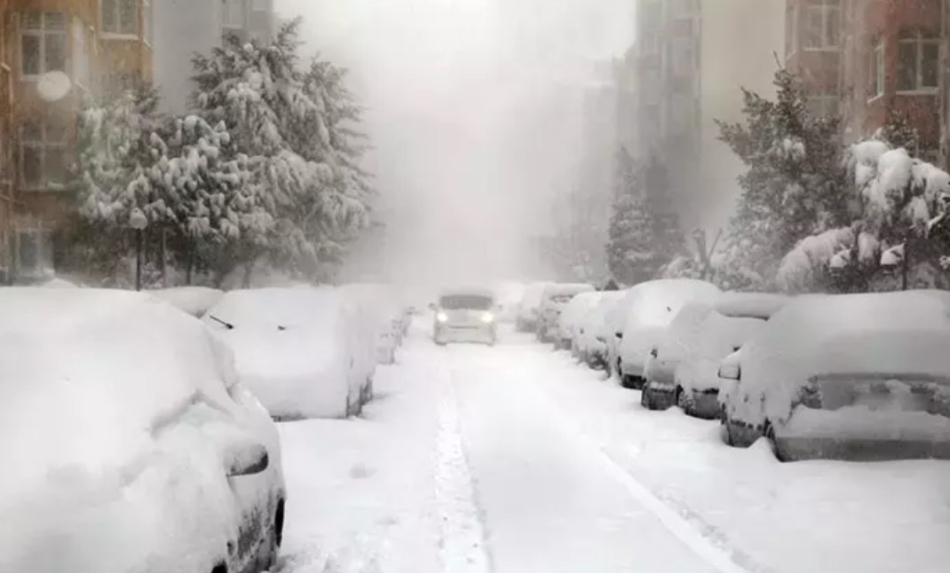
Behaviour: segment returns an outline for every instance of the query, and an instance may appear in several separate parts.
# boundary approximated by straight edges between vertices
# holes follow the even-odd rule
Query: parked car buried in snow
[[[641,400],[644,407],[661,411],[676,404],[687,414],[702,418],[717,419],[720,410],[718,400],[719,383],[718,372],[721,361],[731,353],[736,351],[762,328],[770,317],[789,301],[788,297],[763,293],[724,293],[714,302],[691,302],[683,307],[666,330],[659,344],[652,350],[644,370],[647,381]]]
[[[582,322],[597,305],[603,293],[591,291],[578,294],[566,305],[558,323],[558,331],[556,343],[556,348],[570,350],[575,357],[579,357],[579,351],[575,342],[579,336]]]
[[[354,304],[337,288],[300,286],[296,287],[229,291],[202,319],[234,351],[238,373],[245,385],[253,391],[276,420],[312,418],[340,418],[359,413],[364,403],[372,395],[372,378],[375,367],[375,348],[366,328],[365,318]]]
[[[539,319],[540,308],[544,291],[552,283],[546,282],[536,282],[527,286],[517,309],[516,328],[519,332],[536,332]]]
[[[143,293],[89,289],[53,290],[11,288],[0,291],[0,392],[0,434],[0,455],[5,462],[0,508],[7,526],[0,538],[0,571],[128,573],[141,571],[258,572],[273,567],[282,535],[285,495],[280,446],[276,429],[266,412],[235,374],[232,353],[197,319]]]
[[[536,337],[539,342],[548,343],[554,343],[558,342],[560,319],[564,310],[574,297],[582,293],[593,292],[594,286],[587,284],[558,283],[547,286],[543,291],[536,329]]]
[[[440,297],[438,304],[434,306],[435,315],[433,330],[433,338],[436,344],[443,345],[453,342],[471,342],[495,345],[497,337],[494,294],[488,290],[473,288],[458,288],[444,291]]]
[[[819,458],[870,460],[917,458],[950,458],[950,293],[934,291],[909,291],[905,292],[801,297],[774,315],[763,330],[741,349],[739,363],[732,363],[721,376],[732,380],[720,390],[725,438],[730,445],[747,446],[764,435],[772,442],[778,458],[784,460]]]
[[[688,279],[670,279],[645,282],[637,285],[630,290],[619,308],[620,312],[624,313],[624,325],[617,348],[621,382],[625,388],[641,389],[645,382],[643,375],[646,362],[652,350],[658,343],[667,327],[683,306],[692,301],[701,302],[714,302],[722,292],[714,285],[704,281]]]
[[[608,323],[608,318],[626,294],[624,291],[600,292],[601,295],[596,306],[585,315],[581,322],[575,344],[578,358],[592,368],[597,369],[608,369],[608,340],[614,336]]]

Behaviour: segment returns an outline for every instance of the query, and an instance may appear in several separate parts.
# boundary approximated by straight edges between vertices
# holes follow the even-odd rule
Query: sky
[[[382,276],[357,278],[456,284],[511,278],[528,280],[544,273],[533,251],[531,237],[550,229],[552,199],[572,186],[578,156],[582,114],[581,87],[588,82],[594,62],[621,55],[632,40],[634,24],[632,0],[275,0],[280,17],[304,16],[305,51],[318,52],[350,69],[352,85],[367,107],[366,128],[375,148],[366,165],[376,174],[380,197],[380,216],[386,225],[384,248],[361,249],[351,268],[353,274],[374,268]]]

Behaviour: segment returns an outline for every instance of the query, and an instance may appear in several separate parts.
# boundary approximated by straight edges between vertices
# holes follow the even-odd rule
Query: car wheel
[[[641,393],[641,398],[640,402],[642,407],[649,410],[653,410],[653,404],[651,398],[651,394],[646,387]]]
[[[676,402],[678,406],[683,412],[687,414],[691,414],[691,407],[690,400],[686,392],[682,388],[678,386],[676,390]]]
[[[767,421],[764,434],[769,443],[776,458],[781,462],[785,462],[789,461],[789,458],[781,448],[776,438],[773,425]]]
[[[211,571],[211,573],[228,573],[228,569],[226,564],[222,562],[215,566]]]

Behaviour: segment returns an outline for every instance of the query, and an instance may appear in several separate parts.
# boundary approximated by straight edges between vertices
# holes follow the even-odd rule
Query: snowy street
[[[640,408],[639,393],[623,390],[528,337],[505,332],[498,347],[435,346],[419,322],[394,366],[380,368],[375,379],[377,397],[357,420],[312,420],[281,425],[288,494],[288,515],[279,573],[362,572],[582,572],[636,571],[653,572],[944,572],[950,556],[945,540],[950,538],[950,463],[931,461],[860,464],[840,462],[778,463],[763,441],[749,450],[730,449],[719,441],[719,424],[685,417],[676,409],[661,414]]]

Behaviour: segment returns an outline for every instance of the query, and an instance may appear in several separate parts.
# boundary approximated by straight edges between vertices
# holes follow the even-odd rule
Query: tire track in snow
[[[637,479],[600,444],[575,422],[561,408],[542,388],[540,394],[553,409],[562,412],[561,420],[563,424],[569,427],[574,438],[599,455],[603,469],[626,488],[630,494],[662,524],[662,526],[705,562],[721,573],[764,573],[766,569],[752,562],[750,558],[733,548],[726,546],[697,528],[701,523],[696,523],[679,512]]]
[[[443,382],[438,408],[438,420],[435,480],[435,498],[440,530],[439,551],[445,573],[489,573],[492,569],[486,546],[482,519],[477,503],[471,474],[465,455],[460,432],[457,399],[455,394],[453,377],[443,361],[439,379]]]

